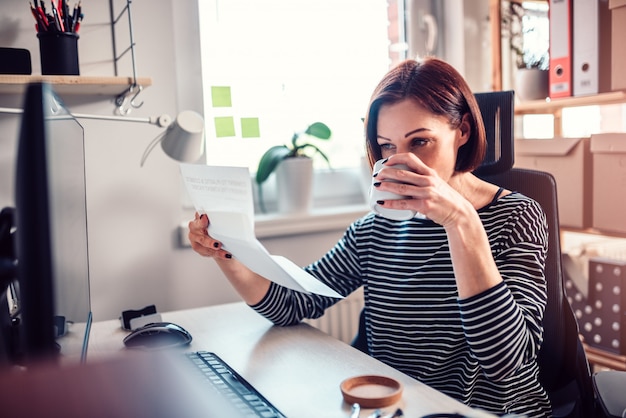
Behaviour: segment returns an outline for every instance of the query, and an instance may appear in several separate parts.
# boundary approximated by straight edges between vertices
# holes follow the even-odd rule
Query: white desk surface
[[[402,398],[397,404],[384,408],[384,412],[392,412],[398,407],[402,408],[405,417],[419,417],[434,413],[458,413],[473,417],[492,416],[480,411],[476,411],[384,364],[340,341],[306,324],[289,327],[276,327],[242,302],[202,308],[162,313],[163,320],[173,322],[184,327],[193,335],[193,341],[189,347],[180,351],[212,351],[219,355],[288,417],[347,418],[352,407],[343,401],[339,384],[346,378],[358,375],[374,374],[392,377],[402,382],[404,389]],[[119,321],[113,320],[93,323],[90,342],[88,362],[106,356],[127,351],[123,346],[122,340],[127,332],[121,329]],[[360,417],[367,417],[372,410],[363,410]]]

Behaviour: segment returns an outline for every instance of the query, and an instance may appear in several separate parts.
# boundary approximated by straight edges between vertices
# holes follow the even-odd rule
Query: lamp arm
[[[204,148],[203,142],[204,122],[202,116],[195,112],[190,110],[179,113],[174,123],[170,116],[166,114],[156,117],[147,117],[143,118],[133,117],[69,113],[56,116],[60,118],[95,119],[100,120],[146,123],[155,125],[166,129],[150,142],[143,154],[140,164],[142,166],[153,149],[161,142],[165,154],[178,161],[190,161],[197,160],[201,155],[195,155],[196,151],[203,152]],[[17,108],[10,108],[0,107],[0,113],[15,114],[22,114],[24,110]]]
[[[171,123],[171,116],[164,114],[157,117],[144,117],[146,118],[134,117],[111,116],[101,115],[84,114],[76,113],[71,113],[71,115],[77,118],[82,119],[108,120],[113,121],[117,121],[140,122],[156,125],[160,127],[168,127]]]
[[[166,114],[156,117],[147,117],[143,118],[137,117],[108,116],[104,115],[83,114],[77,113],[71,113],[71,115],[77,118],[82,119],[108,120],[111,121],[123,121],[145,123],[156,125],[160,127],[166,127],[170,125],[172,120],[170,116]],[[10,108],[0,107],[0,113],[13,114],[22,114],[24,110],[17,108]]]
[[[23,112],[23,110],[22,109],[14,108],[10,108],[0,107],[0,113],[11,114],[22,114]]]

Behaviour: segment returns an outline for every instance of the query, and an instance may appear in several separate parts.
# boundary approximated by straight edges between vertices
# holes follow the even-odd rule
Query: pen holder
[[[43,75],[79,75],[78,44],[78,35],[74,33],[60,32],[51,32],[41,32],[37,34],[39,41],[40,50],[41,70]]]

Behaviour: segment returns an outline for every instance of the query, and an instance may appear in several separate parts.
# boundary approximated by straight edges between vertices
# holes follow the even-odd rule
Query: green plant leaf
[[[256,175],[256,182],[260,185],[265,182],[281,161],[288,156],[290,152],[289,148],[283,145],[277,145],[268,149],[260,159]]]
[[[306,134],[325,140],[329,139],[331,135],[331,131],[328,126],[321,122],[315,122],[308,127],[305,132]]]

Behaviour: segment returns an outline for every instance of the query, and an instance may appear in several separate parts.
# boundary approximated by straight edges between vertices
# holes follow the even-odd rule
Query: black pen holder
[[[47,31],[49,32],[41,32],[37,34],[39,40],[42,75],[79,75],[78,44],[78,35],[74,33],[58,32]]]

